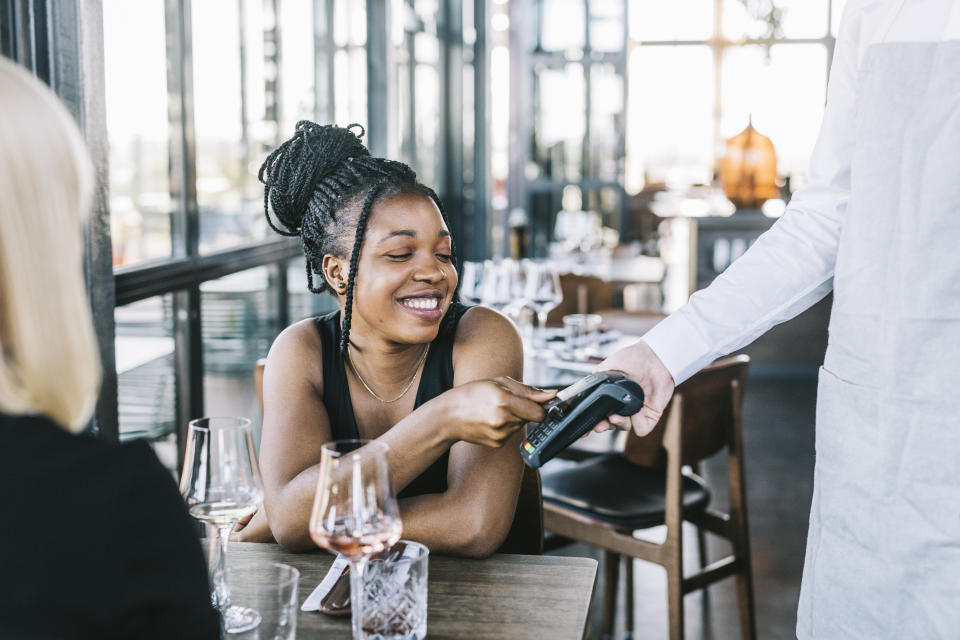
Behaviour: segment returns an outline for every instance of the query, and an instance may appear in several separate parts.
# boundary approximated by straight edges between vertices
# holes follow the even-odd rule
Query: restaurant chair
[[[530,555],[542,555],[544,547],[544,522],[540,475],[538,470],[523,464],[523,473],[514,520],[506,538],[497,552]],[[266,358],[257,359],[254,369],[254,382],[260,409],[261,419],[263,414],[263,380]]]
[[[561,540],[582,542],[605,550],[604,635],[612,635],[620,557],[626,557],[626,623],[628,638],[633,634],[633,558],[661,564],[666,570],[670,640],[681,640],[684,636],[683,596],[729,576],[736,576],[741,634],[744,639],[756,638],[741,429],[741,401],[750,358],[742,354],[715,362],[677,387],[672,399],[652,433],[642,439],[630,432],[623,452],[588,459],[575,464],[564,462],[551,471],[549,462],[542,472],[545,528]],[[704,530],[729,540],[733,553],[706,566],[704,540],[699,540],[701,570],[690,576],[683,575],[683,521],[694,523],[700,536]],[[709,508],[710,492],[706,482],[691,469],[725,448],[728,456],[729,514]],[[635,538],[634,531],[665,524],[666,538],[661,544]]]
[[[610,283],[598,277],[565,273],[560,275],[560,282],[563,299],[557,307],[550,311],[547,318],[547,326],[561,327],[563,316],[577,313],[581,314],[592,313],[612,307],[612,289]]]

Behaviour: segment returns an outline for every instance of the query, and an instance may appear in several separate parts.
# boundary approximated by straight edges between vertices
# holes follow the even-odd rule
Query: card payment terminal
[[[638,383],[624,376],[610,371],[592,373],[559,392],[557,396],[543,405],[547,415],[542,423],[527,423],[527,436],[521,447],[522,457],[527,465],[535,468],[542,465],[578,439],[601,420],[614,413],[627,416],[637,413],[643,406],[644,394]]]

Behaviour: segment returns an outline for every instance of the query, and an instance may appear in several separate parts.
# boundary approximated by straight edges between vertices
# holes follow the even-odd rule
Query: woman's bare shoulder
[[[295,375],[299,377],[305,377],[315,384],[322,384],[322,367],[323,349],[315,318],[307,318],[289,326],[280,333],[274,341],[267,356],[267,371],[275,375]]]
[[[455,337],[453,354],[455,377],[460,379],[459,383],[466,380],[462,377],[466,369],[471,370],[466,379],[475,379],[479,377],[495,377],[501,375],[516,377],[522,373],[523,352],[520,337],[514,324],[504,316],[496,311],[482,306],[468,308],[458,323]]]
[[[515,326],[508,318],[494,310],[483,306],[474,306],[467,309],[463,314],[457,326],[455,337],[455,345],[464,345],[484,341],[495,337],[520,339]]]

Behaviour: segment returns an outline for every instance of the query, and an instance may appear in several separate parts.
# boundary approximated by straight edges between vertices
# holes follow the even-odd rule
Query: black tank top
[[[344,359],[338,356],[338,347],[341,333],[340,314],[339,310],[315,319],[322,343],[324,388],[323,398],[330,420],[333,439],[356,439],[360,437],[350,397]],[[449,310],[455,319],[452,327],[448,330],[443,330],[431,344],[424,366],[415,401],[414,409],[453,387],[454,374],[452,354],[456,326],[466,307],[458,304]],[[445,453],[398,494],[399,498],[445,492],[447,488],[447,473],[449,453]]]

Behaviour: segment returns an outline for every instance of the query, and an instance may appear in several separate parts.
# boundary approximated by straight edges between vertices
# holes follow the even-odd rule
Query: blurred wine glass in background
[[[482,304],[503,313],[512,301],[510,295],[510,275],[511,267],[508,262],[515,262],[509,259],[496,262],[488,259],[484,263],[482,295]]]
[[[536,312],[538,321],[538,333],[540,337],[540,347],[546,348],[547,333],[546,326],[548,314],[562,302],[563,296],[558,272],[552,263],[545,261],[529,261],[526,284],[527,288],[526,297]]]
[[[527,277],[528,271],[526,261],[518,261],[511,259],[505,259],[500,267],[503,271],[502,281],[508,292],[509,301],[503,311],[509,317],[517,323],[528,302],[527,295]]]
[[[460,282],[460,295],[464,302],[471,305],[479,305],[482,301],[484,266],[483,262],[465,261],[463,264],[463,271]]]

